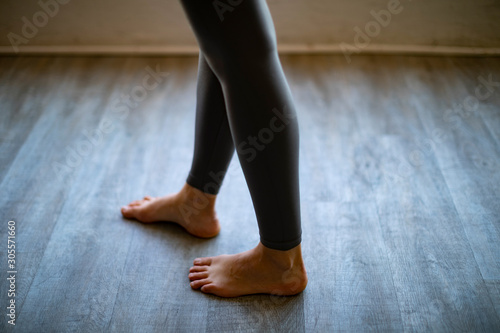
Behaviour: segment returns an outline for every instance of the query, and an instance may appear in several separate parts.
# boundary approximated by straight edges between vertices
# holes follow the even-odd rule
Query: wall
[[[282,50],[297,51],[303,50],[337,51],[350,45],[361,50],[379,49],[410,50],[441,48],[453,48],[457,50],[498,50],[500,46],[500,0],[400,0],[399,12],[391,15],[390,23],[382,25],[376,22],[370,11],[378,12],[397,0],[268,0],[276,26],[279,43]],[[44,24],[41,4],[37,1],[2,0],[0,7],[0,52],[14,52],[8,37],[10,32],[24,39],[15,41],[26,50],[70,50],[80,52],[100,50],[104,52],[141,51],[154,53],[171,52],[196,52],[196,42],[180,6],[177,0],[60,0],[58,12]],[[32,23],[34,14],[41,26],[36,33],[23,34],[23,17]],[[358,46],[355,45],[356,27],[365,32],[367,22],[372,35],[367,42],[358,36]],[[57,0],[41,0],[42,4],[53,2]]]

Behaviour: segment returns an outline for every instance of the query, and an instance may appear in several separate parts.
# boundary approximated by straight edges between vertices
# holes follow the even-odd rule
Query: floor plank
[[[434,104],[440,112],[432,112],[426,107],[416,102],[415,106],[420,115],[428,136],[432,139],[432,132],[441,127],[446,136],[442,139],[433,141],[433,154],[438,162],[451,194],[456,208],[484,279],[498,279],[500,275],[500,244],[497,240],[500,235],[499,201],[500,193],[500,163],[500,153],[497,142],[481,116],[470,116],[460,113],[461,108],[454,105],[462,104],[473,88],[466,89],[461,82],[455,75],[454,67],[444,60],[427,64],[431,70],[417,80],[413,81],[415,89],[427,90],[430,102]],[[448,109],[459,110],[448,116],[442,116]],[[445,76],[438,68],[452,74]]]

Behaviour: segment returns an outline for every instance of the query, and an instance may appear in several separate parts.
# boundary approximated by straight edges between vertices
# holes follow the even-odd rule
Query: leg
[[[186,182],[193,187],[205,193],[214,194],[218,194],[221,184],[234,152],[234,147],[228,122],[224,98],[221,86],[217,78],[209,66],[204,56],[200,51],[198,76],[196,121],[195,130],[195,143],[194,154],[191,169]]]
[[[261,239],[261,244],[249,251],[235,255],[196,259],[189,275],[193,288],[223,296],[235,296],[253,293],[295,294],[305,288],[307,279],[300,251],[301,233],[298,176],[298,129],[293,101],[277,55],[274,30],[270,14],[264,0],[245,0],[231,11],[227,11],[223,20],[211,1],[182,0],[182,4],[208,63],[221,83],[226,105],[231,132],[252,198],[258,221]]]
[[[215,213],[215,199],[234,152],[234,148],[228,123],[223,94],[220,83],[208,65],[204,56],[200,52],[198,74],[195,141],[195,146],[192,167],[185,184],[181,191],[175,194],[156,198],[148,197],[133,202],[127,206],[122,207],[122,214],[128,218],[134,218],[144,222],[171,221],[179,224],[192,234],[201,237],[211,237],[217,235],[220,229],[219,223]]]

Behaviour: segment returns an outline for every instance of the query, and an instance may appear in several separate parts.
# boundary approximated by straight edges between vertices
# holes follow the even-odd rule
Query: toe
[[[154,198],[150,196],[146,196],[145,195],[144,200],[151,200]]]
[[[127,206],[138,206],[142,204],[143,200],[136,200],[132,202]]]
[[[190,280],[197,280],[204,279],[208,277],[208,271],[203,271],[205,272],[198,272],[190,273],[188,276]]]
[[[151,221],[146,211],[140,206],[123,206],[121,210],[124,217],[132,219],[135,219],[142,222],[147,222]]]
[[[214,284],[210,283],[202,286],[200,290],[204,293],[210,293],[215,294],[217,290],[217,288]]]
[[[212,258],[210,257],[207,257],[203,258],[197,258],[193,261],[194,265],[202,265],[209,266],[211,263],[212,262]]]
[[[207,271],[208,270],[208,266],[195,266],[191,267],[189,271],[190,273],[197,272]]]
[[[198,289],[203,286],[212,282],[210,279],[206,278],[206,279],[195,280],[190,283],[191,287],[194,289]]]
[[[134,216],[135,211],[134,207],[128,206],[124,206],[120,208],[123,216],[127,218],[133,218]]]

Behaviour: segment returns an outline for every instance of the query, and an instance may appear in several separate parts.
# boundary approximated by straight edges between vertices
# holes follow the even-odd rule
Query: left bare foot
[[[183,227],[192,235],[203,238],[208,238],[216,236],[220,230],[220,224],[215,212],[215,205],[216,195],[207,194],[186,184],[178,193],[156,198],[147,196],[142,200],[137,200],[121,208],[122,215],[127,218],[133,218],[145,223],[161,221],[168,221],[176,223]]]
[[[302,257],[300,244],[289,251],[283,251],[271,249],[264,246],[259,242],[258,246],[248,251],[232,255],[223,255],[212,257],[198,258],[194,260],[194,265],[190,270],[189,278],[193,289],[199,289],[205,293],[209,293],[224,297],[234,297],[244,295],[261,293],[277,295],[294,295],[303,291],[307,284],[307,276]]]

